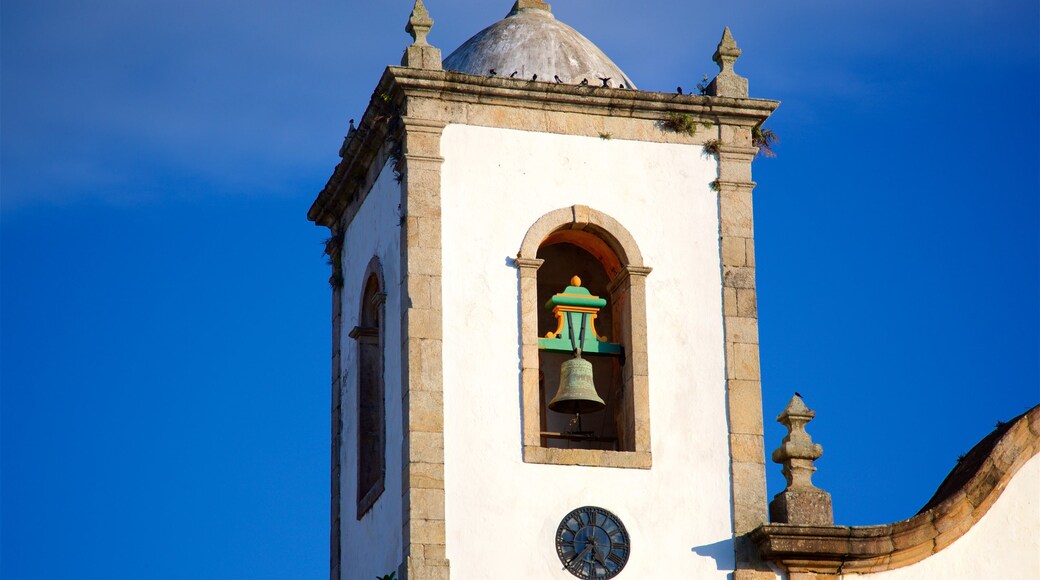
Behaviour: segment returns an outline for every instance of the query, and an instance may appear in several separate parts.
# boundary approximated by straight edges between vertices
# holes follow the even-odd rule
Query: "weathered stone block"
[[[406,310],[409,337],[413,339],[439,339],[443,336],[442,325],[442,316],[440,310],[412,308]]]
[[[755,289],[755,269],[747,267],[730,267],[728,266],[723,268],[723,283],[725,286],[732,287],[739,289]]]
[[[769,505],[770,518],[771,522],[805,525],[833,525],[833,512],[830,494],[820,489],[799,490],[789,489],[777,495]]]
[[[728,145],[736,147],[751,147],[751,131],[749,127],[740,125],[724,124],[720,126],[720,139]]]
[[[409,437],[409,461],[414,462],[436,464],[443,464],[444,459],[443,438],[443,433],[412,432]]]
[[[730,433],[737,434],[763,435],[763,424],[761,390],[761,384],[757,381],[730,380],[726,383],[728,388]]]
[[[757,381],[760,379],[760,373],[759,350],[757,344],[734,343],[730,345],[733,356],[733,373],[732,378],[740,380]]]
[[[892,537],[893,545],[896,550],[904,550],[932,540],[937,534],[931,519],[931,513],[922,514],[923,517],[915,517],[908,521],[895,523],[892,527]]]
[[[753,216],[752,197],[749,192],[741,191],[721,191],[720,195],[720,233],[725,237],[753,238]]]
[[[727,342],[750,344],[758,344],[759,340],[758,323],[756,318],[727,316],[725,320]]]
[[[757,435],[739,434],[731,434],[729,439],[732,458],[733,462],[765,464],[763,437]]]
[[[438,277],[441,275],[442,268],[441,257],[443,251],[439,248],[416,246],[408,247],[407,258],[407,271],[410,276],[419,276],[424,275]]]
[[[444,469],[443,464],[439,463],[411,462],[405,462],[403,470],[404,480],[411,488],[432,489],[444,490]]]
[[[411,45],[407,48],[402,58],[401,65],[406,67],[430,70],[442,70],[442,58],[440,50],[432,46]]]
[[[439,489],[417,488],[412,488],[407,495],[411,518],[421,520],[444,520],[444,491]]]
[[[752,288],[747,289],[737,289],[737,315],[744,317],[757,318],[757,292]]]
[[[742,534],[750,532],[767,521],[765,502],[764,480],[765,476],[763,467],[759,464],[733,464],[735,474],[741,472],[746,473],[739,480],[735,478],[733,486],[735,496],[739,494],[744,497],[744,501],[733,504],[734,529],[736,534]],[[754,485],[753,482],[762,479],[761,485]],[[761,502],[755,500],[760,496]],[[760,486],[761,494],[757,493]]]
[[[445,546],[438,544],[428,544],[424,546],[425,558],[429,561],[444,561],[446,564]]]
[[[440,152],[441,131],[430,131],[425,127],[418,130],[409,126],[405,137],[403,153],[407,155],[417,155],[429,157],[434,157],[439,156]]]
[[[737,291],[735,288],[725,287],[723,290],[723,305],[726,316],[734,316],[739,314],[738,312]]]
[[[745,266],[746,262],[746,257],[745,238],[735,237],[724,237],[722,240],[722,262],[723,266]]]
[[[443,417],[443,397],[440,391],[420,390],[411,390],[407,396],[409,425],[410,430],[429,432],[443,431],[444,424]]]
[[[440,341],[432,339],[412,339],[406,340],[409,365],[407,371],[408,390],[443,391],[443,364],[439,353]]]
[[[719,178],[722,183],[737,183],[748,184],[752,183],[751,157],[741,153],[734,153],[725,149],[720,149]]]
[[[932,555],[935,552],[934,541],[925,541],[905,548],[900,549],[892,554],[889,559],[889,565],[888,569],[894,569],[920,561]]]
[[[711,81],[706,92],[711,95],[729,97],[746,98],[749,93],[748,79],[735,74],[730,73],[728,74],[721,74]]]

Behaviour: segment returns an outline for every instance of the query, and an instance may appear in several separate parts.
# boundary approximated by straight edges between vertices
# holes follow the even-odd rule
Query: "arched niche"
[[[522,417],[524,458],[525,462],[639,468],[651,467],[649,411],[648,359],[646,349],[646,302],[645,279],[652,269],[644,265],[642,255],[632,235],[613,217],[587,206],[573,206],[548,212],[532,224],[522,242],[515,262],[519,271],[520,304]],[[613,445],[582,445],[578,448],[551,443],[548,439],[565,434],[551,429],[559,424],[546,405],[557,385],[546,384],[543,378],[558,375],[557,368],[541,368],[558,362],[540,352],[539,341],[546,325],[545,315],[540,318],[544,303],[539,296],[539,282],[551,277],[550,285],[560,285],[568,266],[556,264],[538,274],[547,260],[574,259],[573,269],[591,272],[596,288],[608,302],[604,315],[610,326],[608,339],[621,345],[624,354],[611,363],[613,367],[607,379],[601,365],[597,375],[597,389],[608,404],[611,424],[604,439],[615,438]],[[542,299],[549,291],[543,282]],[[608,329],[601,327],[597,331],[606,333]]]

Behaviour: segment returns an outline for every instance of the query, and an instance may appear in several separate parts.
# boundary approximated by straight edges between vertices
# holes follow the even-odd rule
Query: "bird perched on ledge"
[[[600,77],[596,77],[603,82],[602,83],[602,87],[608,88],[610,87],[609,82],[611,79],[611,77],[605,77],[607,78]]]
[[[587,78],[583,78],[581,82],[580,81],[579,86],[588,86],[589,84],[589,82]]]

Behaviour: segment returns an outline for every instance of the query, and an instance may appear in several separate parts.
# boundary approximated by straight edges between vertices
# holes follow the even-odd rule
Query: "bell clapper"
[[[584,342],[586,319],[586,313],[581,313],[581,321],[579,337],[576,345],[574,340],[573,325],[569,325],[570,337],[571,342],[574,349],[574,356],[577,360],[582,358],[582,346]],[[582,426],[580,411],[575,411],[575,422],[577,426],[577,430],[571,433],[578,435],[584,434]]]

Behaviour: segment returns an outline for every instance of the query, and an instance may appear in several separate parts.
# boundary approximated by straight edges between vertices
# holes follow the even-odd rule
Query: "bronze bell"
[[[583,359],[579,355],[564,362],[561,368],[559,390],[548,406],[552,411],[568,414],[574,414],[596,412],[605,408],[605,403],[598,395],[593,380],[593,364],[587,360]]]

